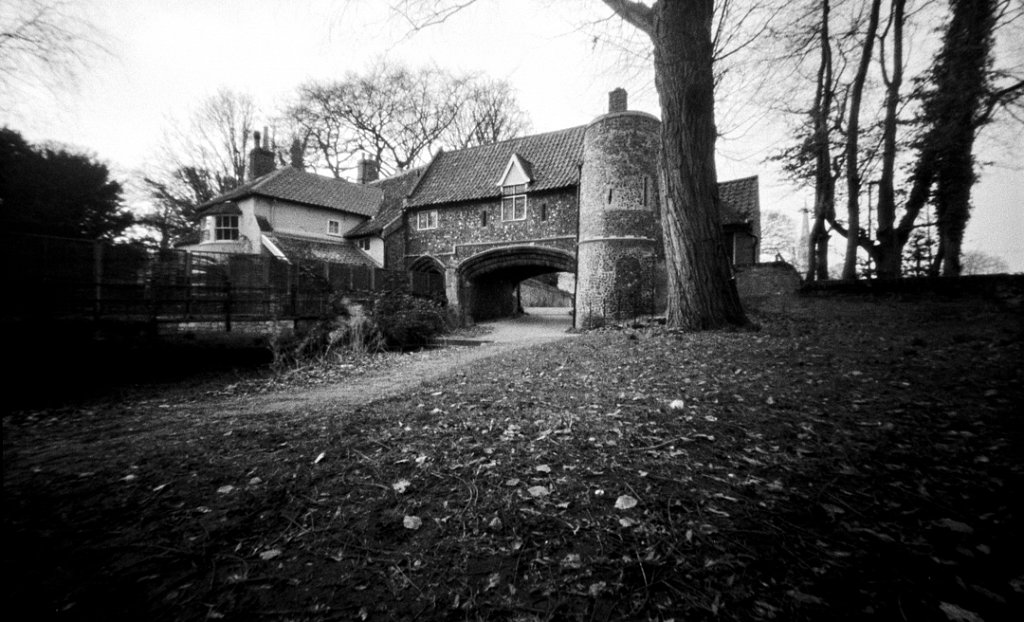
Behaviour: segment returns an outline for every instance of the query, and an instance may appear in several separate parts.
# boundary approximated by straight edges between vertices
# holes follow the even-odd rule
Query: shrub
[[[443,306],[435,301],[414,296],[405,292],[393,291],[382,294],[374,302],[370,316],[386,347],[397,348],[405,348],[421,346],[429,343],[436,337],[446,332],[448,328]]]

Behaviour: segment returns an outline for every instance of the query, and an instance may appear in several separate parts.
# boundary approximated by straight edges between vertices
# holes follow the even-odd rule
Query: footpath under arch
[[[455,269],[455,277],[459,285],[458,304],[463,317],[474,321],[512,316],[518,309],[518,301],[516,297],[516,287],[522,280],[553,272],[576,272],[576,257],[574,253],[558,248],[530,245],[518,245],[487,250],[465,259]]]

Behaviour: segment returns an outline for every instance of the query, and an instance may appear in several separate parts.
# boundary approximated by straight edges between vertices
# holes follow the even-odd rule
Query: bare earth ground
[[[362,405],[371,401],[397,395],[427,381],[434,380],[464,366],[470,366],[477,361],[526,347],[573,337],[569,332],[572,322],[569,308],[529,308],[526,315],[507,320],[479,324],[470,336],[455,335],[449,340],[455,344],[440,351],[428,351],[404,356],[398,368],[389,366],[344,382],[296,391],[292,388],[252,398],[243,398],[224,405],[225,414],[284,412],[295,412],[303,409]]]
[[[188,385],[124,392],[106,400],[4,416],[4,608],[27,619],[116,620],[702,620],[1017,620],[1024,609],[1024,545],[1020,491],[1024,489],[1022,326],[1020,312],[979,301],[803,300],[757,317],[762,330],[688,334],[657,328],[602,330],[545,343],[494,344],[352,362],[217,387]],[[481,338],[501,340],[497,329]]]

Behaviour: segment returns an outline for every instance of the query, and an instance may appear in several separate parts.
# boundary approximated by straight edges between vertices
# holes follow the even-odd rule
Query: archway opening
[[[558,280],[550,277],[543,279],[537,278],[560,273],[575,273],[575,258],[572,253],[559,249],[531,246],[524,246],[490,250],[467,259],[458,269],[461,283],[460,304],[471,322],[513,316],[537,301],[541,291],[557,302],[559,298],[567,308],[572,305],[572,292],[559,291]],[[529,286],[524,305],[524,283]],[[536,306],[559,306],[554,304]]]

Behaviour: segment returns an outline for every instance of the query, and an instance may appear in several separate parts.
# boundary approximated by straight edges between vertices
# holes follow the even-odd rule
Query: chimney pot
[[[627,91],[620,86],[609,93],[609,113],[626,112],[628,107],[627,98]]]

